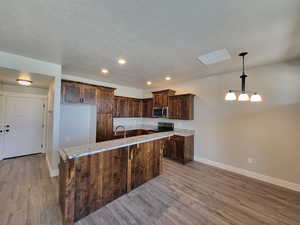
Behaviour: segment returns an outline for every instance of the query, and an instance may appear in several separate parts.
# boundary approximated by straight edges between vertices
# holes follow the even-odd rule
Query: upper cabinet
[[[128,111],[129,117],[141,117],[142,115],[142,101],[141,99],[129,98],[128,99]]]
[[[96,88],[95,86],[85,85],[81,85],[81,95],[82,103],[87,104],[96,104]]]
[[[185,94],[183,95],[179,95],[169,96],[168,119],[172,119],[189,120],[193,120],[194,118],[194,95],[192,94]]]
[[[61,103],[64,104],[80,104],[78,103],[85,104],[96,104],[96,87],[91,85],[88,85],[76,82],[68,81],[62,81],[61,92]]]
[[[153,117],[152,115],[153,103],[153,99],[151,98],[146,98],[148,99],[143,99],[142,102],[142,117],[148,118],[152,118]]]
[[[175,91],[168,89],[166,90],[164,90],[153,92],[152,91],[153,95],[153,107],[168,107],[168,97],[171,96],[175,95]]]
[[[102,87],[98,87],[97,90],[97,111],[99,113],[113,113],[114,99],[114,89],[110,88]]]
[[[114,96],[113,117],[118,118],[123,117],[128,118],[132,117],[136,117],[153,118],[153,107],[168,107],[168,117],[166,117],[170,119],[187,120],[194,120],[194,95],[190,94],[174,95],[176,91],[168,90],[162,90],[164,91],[153,92],[153,98],[139,99],[125,97],[119,96]]]
[[[114,104],[113,113],[114,117],[128,117],[128,99],[127,97],[115,96],[114,97]]]
[[[142,100],[133,98],[119,96],[115,96],[114,99],[114,106],[113,113],[114,117],[119,117],[117,118],[124,117],[141,117],[142,115]]]
[[[112,138],[113,132],[113,117],[114,95],[114,90],[116,89],[104,87],[97,87],[96,95],[97,111],[97,116],[96,137],[96,141],[98,142],[102,141],[109,140]]]
[[[97,116],[96,121],[97,119],[96,132],[96,142],[108,140],[112,138],[113,130],[113,120],[114,92],[114,88],[85,84],[77,82],[67,81],[62,81],[61,96],[61,104],[87,104],[96,105],[97,109]]]
[[[73,104],[80,103],[81,103],[81,86],[77,83],[72,82],[62,81],[61,92],[61,102],[66,104],[67,103]]]

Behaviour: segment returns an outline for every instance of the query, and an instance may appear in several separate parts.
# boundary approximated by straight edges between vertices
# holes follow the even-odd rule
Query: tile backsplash
[[[174,123],[174,127],[176,128],[185,129],[189,129],[194,130],[194,121],[177,120],[173,120],[161,118],[113,118],[114,126],[115,127],[119,125],[130,126],[146,125],[157,126],[158,122],[169,122]]]

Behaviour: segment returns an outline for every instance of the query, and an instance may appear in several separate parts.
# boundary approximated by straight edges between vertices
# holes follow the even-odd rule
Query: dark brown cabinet
[[[142,115],[142,101],[139,99],[129,98],[128,101],[128,109],[129,115],[127,116],[132,117],[141,117]]]
[[[167,90],[163,90],[154,92],[152,92],[153,96],[153,107],[168,107],[168,102],[169,98],[167,97],[175,95],[175,91],[168,89]]]
[[[96,137],[96,142],[106,141],[107,140],[111,140],[113,135],[113,118],[111,113],[97,113],[97,118]]]
[[[140,99],[131,98],[119,96],[115,96],[114,99],[114,104],[113,113],[114,117],[118,118],[119,117],[141,117],[142,115],[142,100]]]
[[[188,162],[193,160],[194,156],[194,137],[193,135],[189,136],[179,136],[175,135],[170,138],[170,139],[166,141],[164,149],[164,157],[180,162],[184,164]]]
[[[112,138],[113,134],[113,117],[114,95],[114,89],[110,88],[102,87],[98,87],[96,97],[97,95],[97,118],[96,137],[96,141],[98,142],[102,141],[109,140]]]
[[[114,90],[116,89],[112,88],[92,85],[76,82],[62,80],[61,96],[62,96],[61,100],[62,104],[89,104],[96,105],[97,109],[97,113],[96,140],[98,142],[112,139],[113,131],[113,126]]]
[[[114,96],[113,117],[117,118],[124,117],[137,117],[152,118],[153,116],[152,112],[154,107],[168,107],[168,119],[193,120],[194,118],[194,95],[192,94],[174,95],[176,91],[168,90],[153,92],[153,98],[139,99],[125,97],[119,96]]]
[[[151,179],[162,174],[163,164],[162,152],[165,139],[161,139],[136,145],[110,150],[70,159],[61,155],[59,167],[59,201],[62,213],[62,224],[67,225],[72,225],[77,221],[119,197],[127,193]],[[133,224],[129,222],[127,224]]]
[[[113,113],[114,99],[114,89],[103,87],[98,87],[97,90],[97,112],[100,113]]]
[[[82,85],[81,88],[81,96],[82,102],[80,103],[89,104],[96,104],[96,87],[88,85]]]
[[[172,119],[189,120],[193,120],[194,118],[194,95],[190,94],[185,94],[183,95],[179,95],[169,96],[168,119]]]
[[[127,117],[129,116],[128,111],[128,99],[127,97],[115,96],[114,97],[114,106],[113,111],[114,117]]]
[[[129,154],[131,161],[130,165],[131,171],[130,177],[131,177],[130,187],[128,188],[132,189],[136,188],[149,180],[153,177],[159,176],[161,169],[160,159],[163,151],[163,141],[159,140],[160,141],[144,143],[137,145],[130,146]]]
[[[62,104],[77,104],[81,103],[86,104],[96,104],[96,87],[91,85],[88,85],[76,82],[68,81],[62,81],[61,94],[61,100]]]
[[[69,103],[70,104],[74,104],[81,103],[81,87],[78,83],[68,82],[64,82],[63,80],[61,90],[62,93],[61,98],[61,102],[65,104]]]
[[[142,102],[142,117],[147,118],[152,118],[153,101],[153,99],[151,98],[146,98],[148,99],[143,99]]]

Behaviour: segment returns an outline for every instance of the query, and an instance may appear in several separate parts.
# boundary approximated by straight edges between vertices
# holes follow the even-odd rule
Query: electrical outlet
[[[252,160],[254,159],[249,157],[248,159],[248,163],[251,164],[252,164],[254,160]]]

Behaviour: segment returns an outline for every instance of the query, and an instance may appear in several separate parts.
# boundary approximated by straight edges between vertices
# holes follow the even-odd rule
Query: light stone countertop
[[[169,132],[163,132],[150,134],[131,137],[112,140],[106,141],[90,144],[78,146],[74,147],[66,148],[60,151],[60,155],[65,158],[71,159],[89,155],[101,152],[117,149],[137,144],[148,142],[165,138],[175,135],[175,134],[174,130]]]

